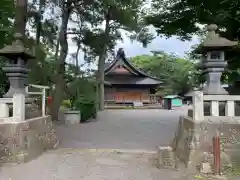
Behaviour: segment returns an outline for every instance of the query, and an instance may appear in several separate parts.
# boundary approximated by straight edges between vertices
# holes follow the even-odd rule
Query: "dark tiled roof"
[[[117,63],[121,63],[128,67],[133,72],[137,75],[139,76],[138,81],[137,78],[134,80],[132,80],[132,83],[128,82],[128,84],[135,84],[133,83],[144,84],[161,84],[162,82],[162,81],[158,79],[147,74],[136,67],[125,57],[125,54],[122,48],[121,47],[118,51],[116,58],[110,63],[106,64],[105,65],[105,75],[106,75],[115,67]],[[117,82],[117,80],[110,80],[113,81]],[[120,83],[120,79],[118,82]]]
[[[105,79],[105,83],[108,84],[116,84],[114,85],[121,84],[129,84],[144,85],[157,85],[161,83],[159,81],[152,78],[146,77],[134,77],[122,80],[113,78],[110,78],[106,77]]]

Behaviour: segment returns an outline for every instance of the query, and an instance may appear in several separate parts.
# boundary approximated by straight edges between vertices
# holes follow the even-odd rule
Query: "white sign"
[[[143,103],[140,101],[135,101],[137,102],[133,102],[134,107],[139,107],[143,106]]]

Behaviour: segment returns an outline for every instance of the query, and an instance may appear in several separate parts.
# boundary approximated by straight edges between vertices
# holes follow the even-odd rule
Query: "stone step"
[[[174,169],[178,169],[178,164],[177,157],[176,159],[175,153],[171,147],[169,146],[161,146],[157,147],[157,167],[160,168]]]

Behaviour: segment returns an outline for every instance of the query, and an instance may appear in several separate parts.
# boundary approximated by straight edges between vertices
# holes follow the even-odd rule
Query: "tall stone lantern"
[[[227,63],[225,60],[225,50],[237,45],[237,42],[228,40],[228,39],[218,36],[220,35],[215,32],[218,28],[216,24],[212,24],[207,27],[208,33],[205,40],[199,46],[196,50],[197,53],[202,54],[202,64],[203,72],[206,77],[206,84],[203,89],[204,94],[220,95],[227,94],[229,93],[221,86],[221,76],[224,70],[227,65]]]
[[[4,97],[9,98],[13,97],[14,92],[15,93],[22,93],[26,95],[25,89],[27,77],[28,77],[28,71],[26,68],[26,64],[28,60],[34,58],[34,56],[29,53],[24,46],[22,36],[20,33],[17,33],[13,36],[15,37],[15,41],[10,45],[5,46],[3,49],[0,49],[0,56],[5,57],[7,62],[6,61],[6,65],[3,68],[3,70],[6,74],[8,78],[10,83],[10,87],[8,91],[4,96]]]

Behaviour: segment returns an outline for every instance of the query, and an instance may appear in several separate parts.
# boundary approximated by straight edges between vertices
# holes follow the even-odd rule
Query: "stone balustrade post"
[[[13,96],[13,120],[16,122],[24,121],[25,119],[25,94],[21,93],[15,93]]]
[[[194,91],[193,94],[193,120],[196,121],[203,121],[204,119],[204,105],[203,96],[203,92],[199,91]]]
[[[0,118],[8,118],[9,116],[9,108],[8,104],[4,103],[0,103]]]

